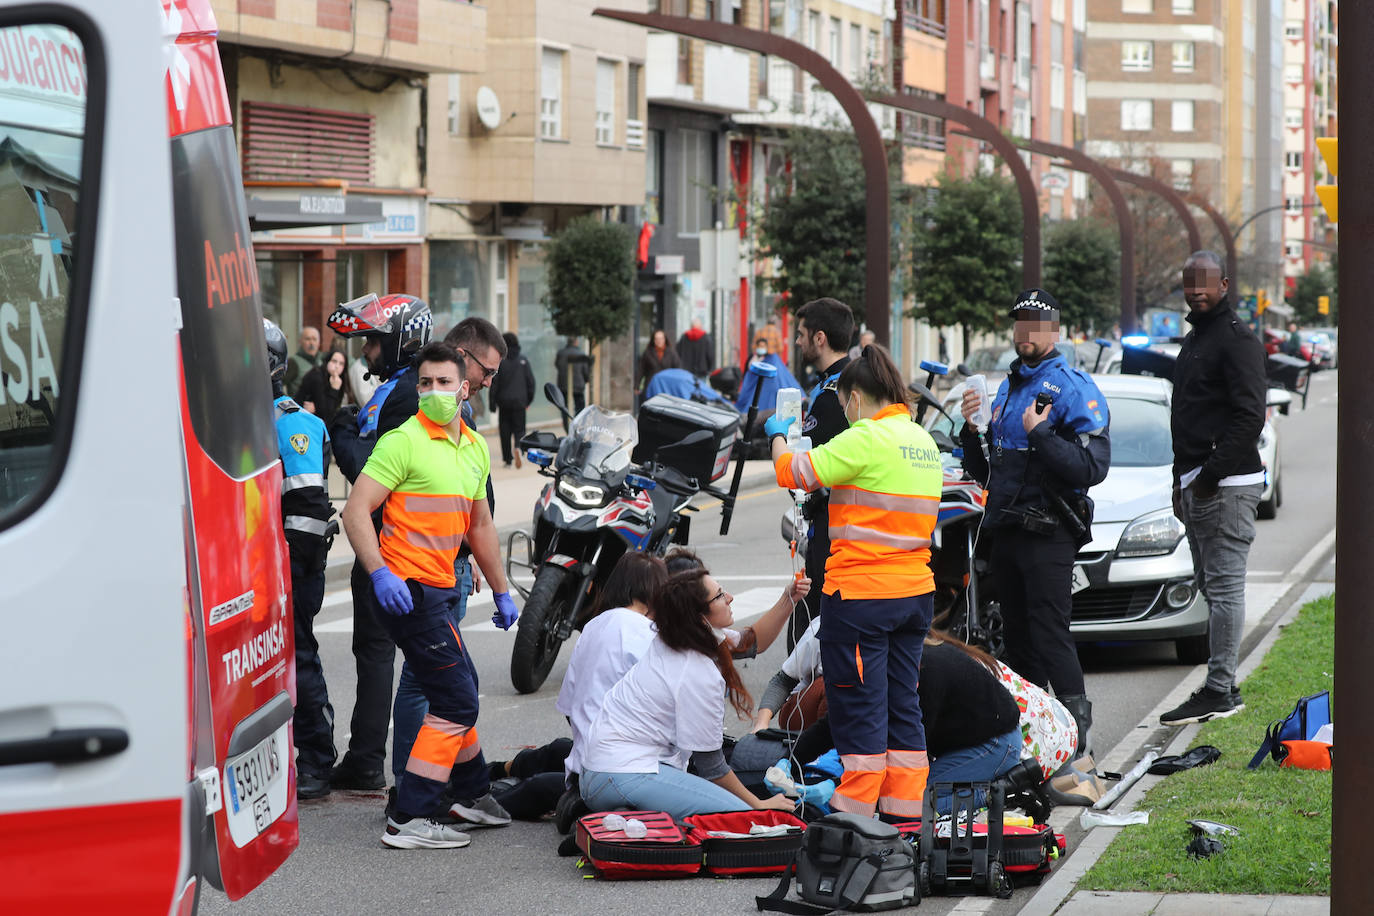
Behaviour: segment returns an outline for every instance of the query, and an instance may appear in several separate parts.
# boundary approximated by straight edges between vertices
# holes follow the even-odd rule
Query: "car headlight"
[[[1117,558],[1143,557],[1167,555],[1172,553],[1186,533],[1184,525],[1173,514],[1171,509],[1165,509],[1141,517],[1130,524],[1123,533],[1116,552]]]
[[[607,489],[598,484],[590,483],[578,483],[568,478],[560,478],[557,485],[558,494],[569,503],[578,508],[596,508],[604,505],[609,495]]]

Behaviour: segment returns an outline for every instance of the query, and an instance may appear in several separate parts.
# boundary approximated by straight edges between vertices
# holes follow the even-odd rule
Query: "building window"
[[[1076,68],[1073,73],[1073,89],[1072,108],[1075,115],[1086,116],[1087,111],[1086,100],[1086,73]]]
[[[829,21],[829,38],[828,59],[831,65],[838,70],[842,70],[843,59],[842,36],[842,24],[838,18],[831,17]]]
[[[1285,37],[1290,40],[1303,40],[1305,31],[1303,20],[1288,20],[1285,25]]]
[[[1171,130],[1175,132],[1192,132],[1194,128],[1194,102],[1190,100],[1176,100],[1171,102]]]
[[[1020,88],[1029,92],[1031,63],[1032,29],[1029,3],[1018,2],[1014,10],[1015,18],[1016,85]]]
[[[819,53],[821,50],[821,39],[820,35],[821,25],[821,17],[818,11],[808,11],[807,16],[807,21],[806,44],[810,49]]]
[[[1172,12],[1176,15],[1192,15],[1195,11],[1195,4],[1194,0],[1172,0]]]
[[[1303,164],[1303,153],[1300,151],[1290,151],[1285,153],[1285,167],[1291,169],[1301,169]]]
[[[870,72],[870,78],[881,78],[882,59],[879,33],[875,30],[868,30],[867,38],[866,63]],[[876,74],[872,73],[875,69],[880,72]]]
[[[1289,211],[1300,211],[1303,207],[1303,199],[1299,196],[1288,196],[1285,200],[1285,208]]]
[[[1153,41],[1144,41],[1129,40],[1121,42],[1121,67],[1123,71],[1152,71],[1153,47]]]
[[[1293,259],[1301,259],[1303,246],[1302,242],[1296,241],[1287,241],[1285,244],[1285,253],[1288,258]]]
[[[595,142],[599,145],[609,145],[615,142],[615,109],[616,63],[608,60],[597,60],[596,83]]]
[[[1065,105],[1065,70],[1062,63],[1054,62],[1050,68],[1050,84],[1049,89],[1051,109],[1063,109]]]
[[[862,81],[864,74],[863,46],[862,39],[863,31],[860,25],[851,24],[849,28],[850,45],[849,50],[849,67],[852,81],[857,82]]]
[[[1122,99],[1121,104],[1121,130],[1126,131],[1147,131],[1153,129],[1153,104],[1151,99]]]
[[[1025,98],[1016,98],[1013,103],[1012,120],[1012,136],[1028,138],[1032,136],[1032,130],[1030,106],[1029,100]]]
[[[561,138],[561,99],[562,95],[564,52],[557,50],[545,48],[542,53],[541,64],[540,138]]]
[[[1195,65],[1195,44],[1190,41],[1179,41],[1172,44],[1172,68],[1174,72],[1193,72]]]
[[[679,235],[694,236],[712,224],[712,199],[711,194],[714,171],[713,134],[703,130],[683,129],[681,133],[682,147],[681,185],[679,191],[678,216],[677,227]]]
[[[1065,17],[1065,0],[1052,0],[1051,5],[1051,21],[1063,23]]]
[[[647,141],[645,147],[645,199],[643,216],[644,222],[662,225],[662,160],[664,136],[662,130],[647,130]]]
[[[450,136],[459,136],[461,132],[460,112],[461,78],[459,74],[450,74],[447,78],[447,131]]]
[[[1304,80],[1304,69],[1302,63],[1286,63],[1284,69],[1284,81],[1291,84],[1301,84]]]
[[[1170,163],[1172,185],[1176,190],[1185,191],[1191,190],[1193,178],[1194,164],[1193,159],[1172,159]]]
[[[640,120],[640,84],[642,69],[642,65],[637,63],[630,63],[627,67],[627,75],[626,114],[628,120]]]
[[[1153,0],[1122,0],[1122,12],[1128,14],[1149,14],[1153,12]]]
[[[677,44],[677,70],[676,79],[678,85],[691,85],[692,80],[691,71],[691,40],[685,37],[679,37]]]
[[[1284,123],[1287,128],[1299,129],[1303,127],[1304,123],[1304,111],[1300,108],[1288,108],[1285,110]]]

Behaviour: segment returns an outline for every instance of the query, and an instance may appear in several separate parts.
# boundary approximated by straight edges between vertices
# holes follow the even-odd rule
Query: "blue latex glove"
[[[493,593],[495,605],[495,610],[492,617],[493,623],[503,630],[508,630],[518,619],[519,613],[513,600],[508,592]]]
[[[776,435],[786,436],[791,425],[795,422],[796,418],[791,416],[785,417],[780,417],[775,414],[766,421],[764,425],[765,432],[770,440]]]
[[[413,608],[413,601],[408,587],[403,580],[384,566],[370,574],[370,579],[379,604],[384,612],[397,616],[409,614]]]

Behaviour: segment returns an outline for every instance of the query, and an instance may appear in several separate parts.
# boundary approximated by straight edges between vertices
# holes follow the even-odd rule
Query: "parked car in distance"
[[[1315,362],[1312,343],[1306,339],[1302,339],[1298,354],[1292,354],[1288,347],[1290,335],[1286,330],[1274,328],[1265,328],[1263,332],[1263,341],[1266,353],[1270,355],[1278,354],[1293,355],[1310,363]]]
[[[1330,361],[1329,368],[1337,368],[1338,362],[1338,329],[1335,325],[1326,327],[1314,327],[1303,329],[1303,333],[1320,334],[1325,335],[1329,343],[1330,349]]]

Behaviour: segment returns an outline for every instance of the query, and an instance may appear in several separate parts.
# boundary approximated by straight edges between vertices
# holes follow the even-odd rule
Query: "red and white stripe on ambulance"
[[[7,279],[0,300],[0,576],[8,584],[0,618],[8,636],[0,647],[0,860],[7,864],[0,911],[183,912],[190,908],[202,875],[237,899],[266,879],[299,843],[290,720],[295,682],[287,562],[279,509],[281,470],[275,454],[257,281],[210,0],[148,0],[132,5],[96,0],[0,1],[0,264]]]

